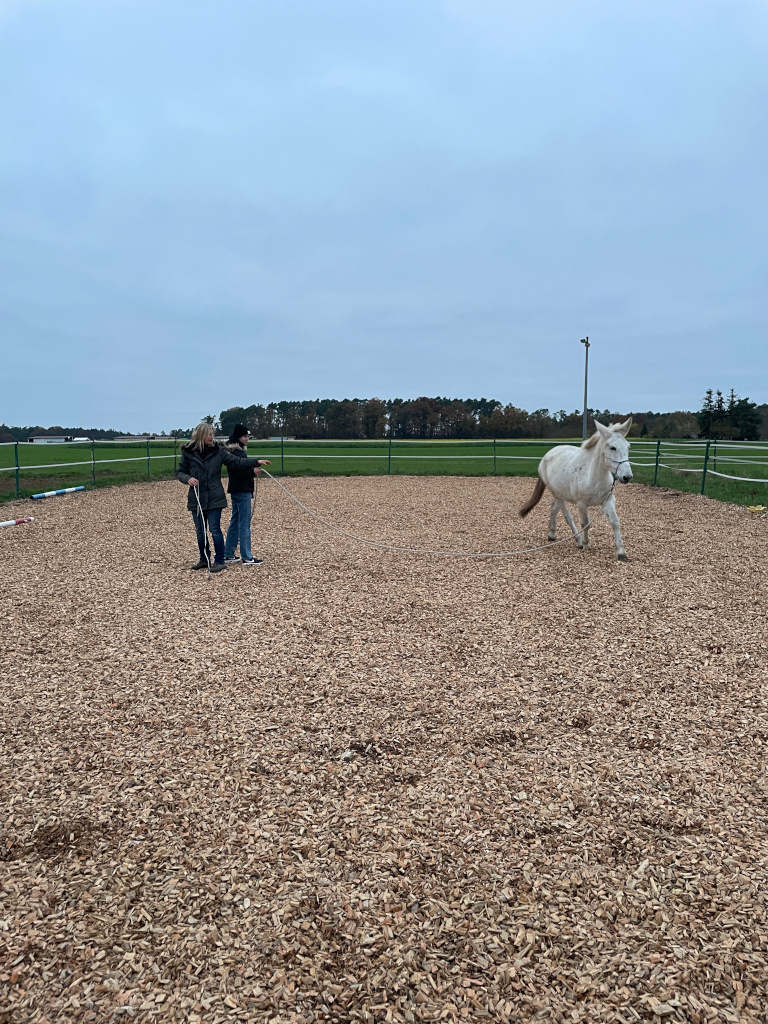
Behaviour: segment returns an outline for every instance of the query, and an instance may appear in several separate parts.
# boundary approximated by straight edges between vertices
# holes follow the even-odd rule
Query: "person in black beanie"
[[[260,469],[240,468],[228,467],[228,490],[232,504],[232,513],[226,538],[224,556],[226,564],[231,565],[241,561],[244,566],[260,566],[263,560],[254,558],[251,549],[251,525],[252,503],[254,491],[254,477],[260,473]],[[226,450],[242,459],[246,457],[247,446],[250,435],[249,429],[243,424],[236,424],[226,444]],[[259,460],[259,466],[272,464],[267,460]],[[239,543],[240,559],[235,553]]]
[[[227,502],[221,478],[221,467],[225,464],[230,472],[234,470],[246,471],[250,476],[265,460],[246,459],[241,448],[235,453],[216,443],[212,424],[203,421],[192,430],[190,442],[181,449],[182,457],[176,474],[178,479],[188,487],[187,507],[193,516],[201,559],[191,568],[198,570],[209,568],[213,574],[226,569],[224,558],[225,546],[220,524],[222,509],[226,508]],[[216,560],[211,564],[208,528],[213,539]]]

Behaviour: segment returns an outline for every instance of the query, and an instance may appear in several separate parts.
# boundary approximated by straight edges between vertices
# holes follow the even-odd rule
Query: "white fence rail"
[[[321,460],[388,462],[386,473],[391,473],[393,462],[486,462],[495,474],[499,464],[538,462],[545,451],[557,444],[580,445],[580,441],[552,439],[444,440],[394,439],[372,440],[282,440],[261,442],[264,452],[280,462],[280,473],[286,473],[286,464],[298,459],[303,462]],[[653,484],[658,483],[660,470],[675,474],[700,475],[702,494],[709,476],[750,484],[768,484],[768,474],[756,476],[732,472],[738,467],[750,467],[759,471],[768,466],[768,444],[751,442],[693,440],[677,441],[662,439],[631,439],[631,466],[653,470]],[[16,497],[20,496],[20,482],[24,474],[77,467],[89,467],[93,484],[99,468],[124,463],[146,463],[148,480],[153,462],[173,460],[175,469],[181,454],[179,439],[147,440],[143,454],[111,458],[97,457],[100,450],[107,456],[111,447],[136,448],[141,442],[112,441],[64,442],[56,448],[89,450],[90,458],[74,461],[34,464],[20,462],[19,453],[40,452],[40,447],[18,442],[0,443],[0,449],[15,448],[14,465],[0,466],[0,473],[16,473]],[[152,447],[169,447],[172,443],[175,450],[153,455]],[[528,454],[519,449],[539,449],[539,454]],[[463,449],[454,453],[449,450],[454,445]],[[422,450],[411,454],[407,449],[416,447]],[[423,449],[434,447],[435,451],[424,454]],[[52,451],[50,446],[45,449],[47,456]],[[340,451],[328,451],[335,446]]]

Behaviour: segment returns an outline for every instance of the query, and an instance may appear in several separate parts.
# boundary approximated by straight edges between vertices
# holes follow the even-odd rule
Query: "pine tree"
[[[731,410],[729,410],[731,427],[734,437],[744,440],[759,440],[762,418],[756,403],[750,402],[748,398],[742,398],[735,401]]]
[[[714,406],[713,389],[709,388],[706,392],[703,401],[702,408],[697,415],[701,436],[708,439],[712,437],[712,428],[714,416]]]

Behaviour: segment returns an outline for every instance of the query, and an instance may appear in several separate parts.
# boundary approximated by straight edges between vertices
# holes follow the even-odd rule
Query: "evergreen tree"
[[[758,440],[760,436],[762,417],[756,403],[752,402],[747,398],[737,398],[729,409],[731,429],[734,437],[743,440]]]
[[[722,392],[718,388],[716,395],[711,433],[712,438],[719,439],[731,439],[734,435],[733,428],[731,422],[729,410]]]
[[[714,406],[713,389],[709,388],[706,392],[703,401],[702,407],[697,416],[701,436],[708,439],[711,438],[712,427],[714,416]]]
[[[758,406],[747,398],[740,398],[732,387],[726,401],[720,389],[713,393],[713,389],[708,389],[704,398],[702,408],[697,415],[700,429],[700,436],[710,439],[727,439],[758,440],[761,432],[762,417]]]

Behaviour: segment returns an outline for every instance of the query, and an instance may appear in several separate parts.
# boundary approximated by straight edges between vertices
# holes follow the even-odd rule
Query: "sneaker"
[[[257,559],[253,558],[249,560],[243,560],[241,565],[248,566],[259,566],[263,563],[263,559]]]
[[[191,567],[192,570],[198,570],[207,569],[208,565],[207,561],[201,558],[196,564]]]
[[[225,571],[227,567],[225,563],[214,563],[210,568],[210,573],[217,573],[223,571]]]
[[[225,557],[225,564],[227,565],[238,564],[241,560],[239,556],[233,556],[231,557]]]

